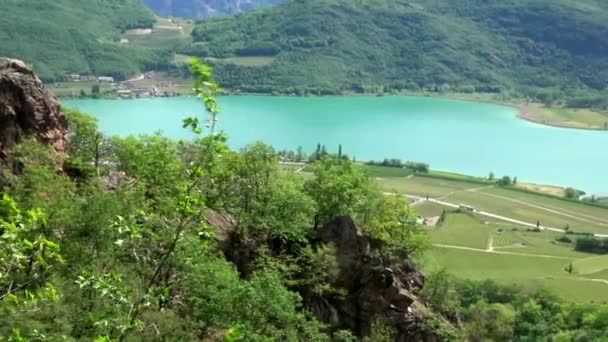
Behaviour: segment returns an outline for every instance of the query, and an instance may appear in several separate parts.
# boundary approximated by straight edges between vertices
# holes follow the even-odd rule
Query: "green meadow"
[[[531,291],[544,287],[568,301],[587,301],[608,302],[608,256],[599,256],[575,251],[572,243],[563,243],[556,240],[565,234],[548,230],[535,231],[529,227],[468,212],[462,212],[437,203],[425,201],[426,196],[453,204],[466,204],[487,212],[533,224],[540,220],[541,225],[557,228],[567,228],[576,232],[608,233],[608,209],[544,194],[499,187],[493,184],[482,184],[479,180],[467,181],[467,177],[447,174],[443,177],[423,177],[419,176],[383,178],[376,180],[385,191],[397,191],[406,194],[424,197],[422,201],[414,202],[412,208],[417,214],[424,217],[440,216],[445,210],[445,220],[436,227],[427,227],[434,247],[425,256],[422,263],[425,272],[431,272],[445,268],[457,278],[479,280],[491,279],[503,284],[510,284]],[[577,235],[567,235],[574,241]]]

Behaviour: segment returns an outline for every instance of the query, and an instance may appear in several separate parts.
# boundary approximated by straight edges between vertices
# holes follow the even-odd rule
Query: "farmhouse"
[[[101,76],[100,76],[96,79],[100,82],[106,82],[113,83],[115,82],[113,77]]]

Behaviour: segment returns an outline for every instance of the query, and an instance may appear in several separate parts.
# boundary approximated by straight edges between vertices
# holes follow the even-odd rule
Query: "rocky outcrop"
[[[393,252],[390,256],[382,255],[388,251],[385,242],[370,237],[361,230],[350,217],[338,217],[318,230],[311,243],[315,246],[331,245],[335,247],[336,259],[339,269],[337,276],[333,281],[332,287],[340,290],[340,294],[320,297],[307,289],[298,289],[304,300],[306,307],[316,315],[318,319],[335,329],[348,329],[355,332],[360,336],[369,335],[372,324],[377,318],[382,318],[390,324],[398,334],[395,341],[433,341],[437,340],[433,332],[425,327],[421,313],[425,305],[418,299],[417,292],[422,289],[425,279],[422,273],[417,271],[404,252]],[[262,246],[266,247],[272,254],[275,244],[271,241],[241,240],[234,231],[237,223],[231,216],[207,211],[208,224],[217,228],[220,247],[228,260],[234,263],[242,275],[246,277],[250,272],[256,256],[256,250]]]
[[[327,312],[332,312],[332,321],[328,322],[337,328],[343,329],[347,328],[357,332],[362,336],[368,336],[373,320],[382,316],[398,332],[397,341],[426,340],[434,340],[433,333],[426,330],[419,312],[419,307],[423,306],[416,294],[424,284],[424,276],[416,270],[405,254],[395,257],[384,256],[386,249],[385,242],[374,239],[363,233],[350,217],[339,217],[319,230],[315,244],[333,244],[336,248],[336,256],[340,271],[333,287],[345,290],[346,296],[342,298],[305,298],[309,305],[319,317],[325,317]]]
[[[42,142],[52,145],[57,152],[61,153],[65,152],[67,147],[68,125],[66,118],[61,112],[58,100],[49,94],[38,77],[21,61],[12,59],[0,58],[0,160],[5,160],[14,146],[26,136],[33,136]]]

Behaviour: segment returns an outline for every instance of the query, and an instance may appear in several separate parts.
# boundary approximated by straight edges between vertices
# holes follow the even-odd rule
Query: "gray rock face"
[[[318,317],[325,317],[331,312],[332,319],[326,322],[338,328],[347,328],[357,332],[361,336],[368,335],[374,319],[383,315],[398,334],[396,341],[432,341],[436,339],[432,332],[426,330],[418,309],[425,305],[417,298],[417,292],[424,286],[424,276],[413,267],[405,253],[396,260],[382,256],[382,250],[386,247],[383,241],[376,240],[363,233],[350,217],[338,217],[318,231],[316,244],[335,244],[340,273],[332,286],[346,290],[346,296],[342,298],[334,298],[318,300],[318,298],[303,296]]]
[[[33,136],[41,142],[51,145],[59,153],[64,153],[67,147],[68,123],[60,108],[58,100],[47,92],[39,78],[21,61],[12,59],[0,58],[0,159],[5,161],[14,146],[27,136]]]

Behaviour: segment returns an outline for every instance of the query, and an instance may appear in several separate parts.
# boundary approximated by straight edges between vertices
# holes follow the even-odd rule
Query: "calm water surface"
[[[547,127],[517,119],[514,109],[494,105],[428,98],[404,97],[332,97],[310,98],[245,96],[227,96],[220,99],[222,111],[219,127],[229,135],[230,144],[234,149],[259,139],[279,149],[295,149],[299,146],[310,152],[320,142],[335,151],[341,143],[345,152],[361,160],[378,160],[388,157],[429,163],[433,169],[450,171],[485,177],[491,171],[498,175],[517,176],[519,180],[575,187],[594,193],[608,193],[608,132],[576,130]],[[123,135],[152,133],[159,131],[172,138],[190,138],[188,132],[181,128],[181,119],[201,112],[200,103],[194,98],[161,98],[130,100],[76,100],[64,101],[65,106],[76,108],[97,117],[102,130],[109,134]]]

